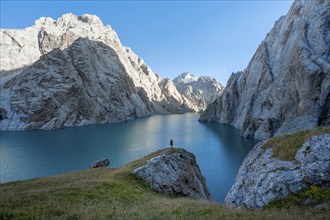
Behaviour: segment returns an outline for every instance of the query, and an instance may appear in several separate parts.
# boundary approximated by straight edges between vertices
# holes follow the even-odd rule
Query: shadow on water
[[[200,122],[200,126],[206,129],[208,131],[205,133],[212,133],[214,138],[216,138],[218,143],[217,145],[218,153],[213,152],[213,153],[208,155],[209,159],[211,157],[215,162],[212,166],[205,168],[208,170],[205,174],[207,182],[209,188],[212,193],[211,195],[212,199],[221,203],[223,202],[226,195],[235,181],[236,175],[245,157],[248,153],[258,141],[254,139],[250,139],[244,138],[240,135],[240,130],[230,125],[221,124],[217,123],[208,123]],[[204,163],[200,165],[204,167]],[[218,189],[221,187],[221,190]]]
[[[236,157],[240,153],[245,154],[249,152],[253,147],[254,145],[258,143],[258,140],[249,138],[245,138],[241,136],[240,131],[240,130],[230,125],[215,123],[206,123],[200,122],[201,126],[205,127],[217,137],[223,149],[227,151],[227,156],[232,157]]]

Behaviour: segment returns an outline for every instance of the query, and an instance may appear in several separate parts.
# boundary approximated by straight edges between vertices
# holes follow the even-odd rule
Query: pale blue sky
[[[162,77],[168,77],[172,78],[181,73],[187,71],[198,75],[211,75],[225,85],[231,73],[245,68],[259,45],[279,17],[286,14],[292,4],[292,0],[256,1],[98,1],[94,0],[74,1],[67,0],[53,1],[15,1],[1,0],[1,28],[23,28],[33,25],[35,20],[43,16],[56,19],[62,15],[69,12],[79,15],[86,13],[94,14],[100,17],[104,24],[109,24],[115,29],[123,45],[131,47],[152,69]]]

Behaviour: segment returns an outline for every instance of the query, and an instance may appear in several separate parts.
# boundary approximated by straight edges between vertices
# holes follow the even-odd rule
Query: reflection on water
[[[88,168],[91,163],[98,159],[109,158],[111,167],[117,167],[139,158],[161,148],[169,147],[169,140],[173,138],[175,147],[182,147],[195,154],[198,163],[206,180],[212,199],[222,203],[226,194],[233,183],[238,169],[247,153],[256,142],[254,140],[241,138],[238,130],[231,126],[214,123],[198,123],[199,115],[191,113],[178,115],[158,115],[147,118],[134,120],[124,123],[85,126],[76,128],[68,128],[51,131],[31,131],[1,132],[0,149],[0,183],[46,176]]]

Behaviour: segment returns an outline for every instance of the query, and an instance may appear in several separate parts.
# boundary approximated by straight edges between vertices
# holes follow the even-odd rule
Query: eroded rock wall
[[[295,0],[287,15],[280,18],[260,45],[247,67],[244,71],[233,74],[229,80],[223,94],[214,102],[208,106],[206,110],[201,116],[200,120],[231,124],[240,129],[243,136],[259,139],[266,139],[270,137],[294,132],[301,129],[315,128],[319,125],[329,124],[330,62],[330,1],[306,0]]]

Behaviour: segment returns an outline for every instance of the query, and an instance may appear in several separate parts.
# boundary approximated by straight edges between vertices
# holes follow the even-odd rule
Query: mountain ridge
[[[203,76],[197,77],[191,73],[185,72],[173,79],[173,82],[177,88],[180,93],[184,96],[192,103],[198,107],[198,111],[200,112],[204,111],[209,104],[213,102],[216,98],[220,96],[223,91],[224,86],[219,83],[215,78],[208,76]]]
[[[162,79],[137,55],[128,47],[122,45],[117,34],[109,25],[105,26],[97,16],[85,14],[78,16],[69,13],[62,16],[56,20],[44,17],[37,19],[34,26],[19,30],[0,30],[2,43],[0,47],[1,53],[0,82],[0,130],[53,129],[99,123],[119,122],[134,118],[149,116],[155,114],[162,114],[192,112],[198,111],[198,107],[179,92],[173,83]]]

